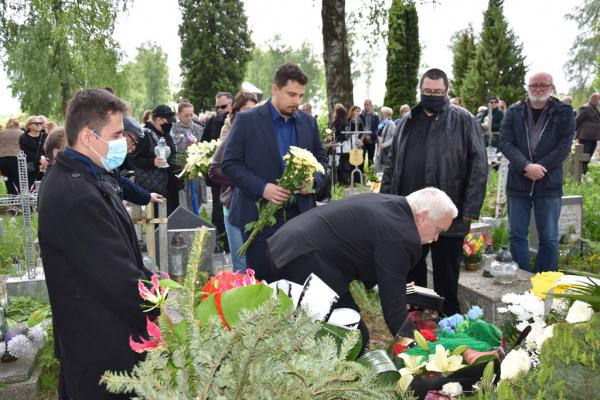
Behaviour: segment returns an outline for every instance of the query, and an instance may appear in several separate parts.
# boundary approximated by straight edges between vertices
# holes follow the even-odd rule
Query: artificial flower
[[[538,351],[541,351],[543,345],[545,341],[553,336],[554,325],[550,325],[545,327],[541,335],[536,336],[535,341]]]
[[[394,355],[398,356],[399,355],[408,349],[408,347],[399,343],[395,343],[397,344],[394,344],[393,349]]]
[[[517,350],[513,349],[513,350],[509,352],[501,364],[501,368],[500,379],[505,380],[513,380],[517,379],[520,375],[526,373],[530,370],[531,366],[531,360],[526,350],[519,349]]]
[[[471,321],[473,321],[482,317],[483,313],[483,310],[478,306],[475,305],[471,307],[467,314],[467,318]]]
[[[138,338],[142,341],[140,343],[134,342],[131,335],[129,344],[131,349],[139,353],[153,350],[164,346],[164,343],[162,339],[162,335],[158,326],[154,323],[147,317],[147,328],[148,334],[151,340],[147,340],[142,337]]]
[[[29,339],[23,334],[20,334],[15,336],[6,344],[6,348],[9,355],[15,358],[20,358],[27,357],[31,355],[35,352],[33,345]]]
[[[493,355],[498,359],[498,355],[497,351],[493,350],[482,352],[474,350],[470,348],[467,348],[463,353],[464,360],[470,365],[474,364],[479,358],[484,356]]]
[[[29,330],[27,335],[33,345],[37,349],[41,349],[45,343],[47,338],[47,334],[43,328],[42,324],[39,324]]]
[[[461,395],[463,391],[462,385],[460,383],[456,382],[450,382],[443,385],[442,388],[441,392],[447,395],[454,397]]]
[[[452,400],[451,396],[445,394],[440,391],[435,390],[431,390],[429,391],[428,391],[424,399],[425,400]]]
[[[577,299],[571,306],[567,314],[566,319],[567,322],[572,323],[586,322],[590,320],[593,314],[593,310],[590,304],[583,302]]]
[[[423,356],[414,355],[410,355],[402,352],[399,356],[402,360],[405,366],[399,370],[400,376],[409,375],[413,375],[418,374],[423,367],[426,363],[423,361]]]
[[[554,293],[561,293],[565,291],[565,286],[559,286],[555,287],[557,281],[565,275],[561,272],[549,271],[538,273],[531,278],[532,289],[532,293],[537,296],[544,301],[548,292],[554,287],[554,288]]]
[[[425,340],[430,342],[434,342],[438,339],[437,338],[435,334],[432,330],[426,329],[419,329],[419,331],[425,339]]]
[[[443,319],[439,321],[439,324],[440,328],[448,333],[453,333],[455,332],[454,329],[449,320],[445,319]]]
[[[201,299],[203,300],[210,294],[217,294],[222,293],[231,289],[252,285],[261,282],[255,278],[255,272],[252,268],[247,268],[245,273],[223,271],[210,278],[202,290],[206,295]]]
[[[414,376],[410,374],[406,374],[401,376],[397,383],[397,388],[401,391],[399,392],[403,393],[407,392],[414,378]]]
[[[449,355],[448,351],[441,345],[437,344],[436,347],[435,354],[430,354],[428,362],[426,364],[426,370],[434,372],[447,373],[455,371],[462,368],[462,357],[458,355]]]

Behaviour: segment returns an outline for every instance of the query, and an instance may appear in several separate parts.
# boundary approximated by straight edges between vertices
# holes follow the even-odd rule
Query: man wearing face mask
[[[124,207],[119,192],[119,184],[110,172],[122,163],[127,150],[126,140],[123,136],[123,115],[126,111],[126,105],[109,92],[99,89],[83,89],[76,93],[67,106],[65,124],[68,146],[58,154],[52,168],[45,179],[45,187],[40,196],[39,219],[39,242],[50,302],[52,309],[56,354],[60,363],[59,399],[127,399],[128,395],[111,395],[99,382],[101,375],[107,370],[129,372],[142,357],[129,348],[129,336],[147,338],[146,317],[153,318],[157,315],[143,312],[137,288],[139,280],[149,280],[152,274],[144,267],[132,221]]]
[[[136,183],[148,191],[158,193],[167,198],[167,213],[169,214],[179,206],[179,190],[183,188],[183,184],[175,175],[175,165],[176,147],[170,132],[174,122],[176,121],[175,114],[168,105],[159,105],[152,112],[152,118],[143,126],[144,137],[140,139],[132,156],[131,162],[135,168]],[[167,161],[156,156],[154,150],[162,137],[171,151]],[[165,161],[169,164],[169,168],[162,168]]]
[[[424,245],[422,257],[407,278],[420,286],[427,286],[426,256],[431,248],[432,254],[434,285],[435,291],[445,298],[444,314],[451,315],[459,311],[457,294],[459,271],[464,237],[470,231],[470,220],[478,218],[485,194],[487,177],[487,162],[485,148],[477,120],[466,110],[450,104],[448,98],[448,79],[446,74],[438,69],[429,69],[421,78],[419,87],[422,100],[398,124],[390,156],[384,170],[381,192],[405,196],[417,190],[431,186],[441,189],[452,199],[459,212],[448,231],[441,235],[437,243]]]

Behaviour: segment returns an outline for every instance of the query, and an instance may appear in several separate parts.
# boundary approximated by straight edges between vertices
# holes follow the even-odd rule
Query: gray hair
[[[393,115],[393,111],[390,107],[384,106],[382,107],[381,107],[380,111],[382,114],[386,114],[391,117]]]
[[[450,211],[452,214],[453,219],[457,217],[458,211],[455,205],[446,193],[439,189],[432,187],[428,187],[409,194],[406,199],[412,211],[416,214],[427,210],[429,219],[433,220],[437,220]]]

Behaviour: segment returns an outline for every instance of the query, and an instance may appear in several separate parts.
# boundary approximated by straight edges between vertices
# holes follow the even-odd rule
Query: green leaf
[[[484,370],[482,377],[482,386],[485,388],[491,388],[493,383],[494,375],[494,361],[488,361],[488,362]]]
[[[451,355],[460,355],[464,353],[464,351],[469,347],[466,345],[460,345],[451,352]]]
[[[27,328],[31,328],[37,325],[45,320],[48,316],[48,312],[45,310],[36,310],[31,314],[27,321]]]
[[[159,282],[159,286],[164,288],[175,289],[182,289],[183,287],[182,285],[173,280],[169,279],[161,279]]]
[[[381,383],[388,385],[394,385],[400,378],[400,374],[393,362],[390,359],[386,352],[382,350],[374,350],[376,351],[371,351],[365,354],[356,361],[373,370],[378,376]]]

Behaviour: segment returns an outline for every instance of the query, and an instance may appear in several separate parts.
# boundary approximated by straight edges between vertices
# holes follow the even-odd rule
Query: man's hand
[[[539,164],[535,164],[531,163],[532,164],[528,164],[525,168],[525,176],[531,180],[536,181],[542,179],[545,175],[547,171],[546,168]]]
[[[312,180],[310,183],[305,183],[302,187],[301,189],[296,192],[297,193],[301,195],[310,195],[313,193],[312,189],[314,185],[314,176]]]
[[[154,166],[158,167],[159,168],[163,166],[165,162],[165,160],[161,158],[157,157],[154,160]]]
[[[157,193],[151,193],[150,196],[150,201],[154,203],[161,203],[161,204],[165,202],[165,198],[161,195]]]
[[[290,195],[289,191],[277,185],[268,182],[264,189],[263,194],[263,198],[275,204],[279,205],[287,201]]]

